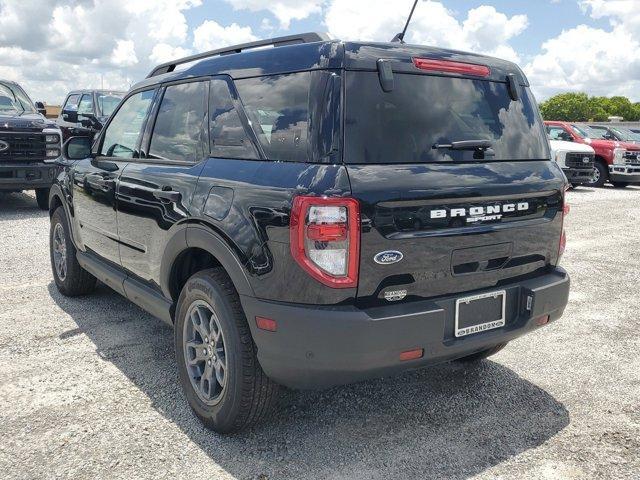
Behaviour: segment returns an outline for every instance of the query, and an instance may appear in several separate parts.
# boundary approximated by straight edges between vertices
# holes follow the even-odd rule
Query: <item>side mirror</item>
[[[39,113],[43,115],[46,115],[46,108],[43,102],[39,101],[38,100],[35,104],[36,109],[38,112]]]
[[[69,108],[67,108],[62,110],[62,119],[67,122],[73,123],[77,123],[78,121],[78,115],[76,110]]]
[[[87,137],[70,137],[64,144],[62,148],[62,155],[65,160],[75,161],[91,157],[92,155],[91,151],[92,143],[91,139]]]
[[[97,119],[95,115],[91,113],[85,113],[83,114],[77,114],[78,120],[83,127],[96,129],[97,130],[99,129],[100,123]]]

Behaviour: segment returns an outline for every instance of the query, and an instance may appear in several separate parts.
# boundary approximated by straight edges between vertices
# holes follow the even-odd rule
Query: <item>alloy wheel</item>
[[[57,223],[54,229],[53,238],[53,253],[54,265],[57,277],[60,281],[64,281],[67,273],[67,256],[65,236],[65,232],[61,223]]]
[[[183,329],[183,349],[186,367],[193,388],[200,400],[209,405],[218,403],[223,394],[227,381],[227,359],[225,348],[224,335],[218,318],[212,307],[204,301],[198,300],[191,305],[187,313]]]

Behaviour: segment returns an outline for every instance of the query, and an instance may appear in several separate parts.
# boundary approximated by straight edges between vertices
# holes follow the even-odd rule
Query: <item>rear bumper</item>
[[[568,301],[570,279],[565,270],[558,268],[549,273],[536,278],[496,288],[507,292],[506,323],[504,327],[458,338],[454,336],[455,299],[477,292],[432,300],[360,310],[354,307],[322,307],[280,303],[240,296],[258,351],[258,358],[265,373],[275,381],[292,388],[323,388],[393,374],[401,371],[456,359],[513,339],[537,328],[536,319],[548,314],[552,322],[561,316]],[[277,321],[277,331],[273,332],[257,329],[255,316],[266,317]],[[399,361],[399,353],[417,348],[424,348],[424,356],[418,360]]]
[[[612,165],[609,165],[609,177],[610,181],[617,182],[640,183],[640,165],[629,165],[616,164]]]
[[[566,168],[566,167],[562,169],[569,182],[573,184],[584,184],[593,182],[593,175],[594,177],[593,169],[588,169]]]
[[[10,164],[0,164],[0,191],[23,190],[27,190],[47,187],[51,185],[59,172],[59,167],[53,164],[26,164],[12,163]]]

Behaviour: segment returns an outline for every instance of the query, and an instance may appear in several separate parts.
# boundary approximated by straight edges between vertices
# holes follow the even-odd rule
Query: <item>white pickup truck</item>
[[[573,186],[584,184],[588,184],[593,183],[595,153],[594,149],[588,145],[579,143],[560,140],[550,138],[549,142],[551,147],[552,159],[557,162],[563,171],[569,182]]]

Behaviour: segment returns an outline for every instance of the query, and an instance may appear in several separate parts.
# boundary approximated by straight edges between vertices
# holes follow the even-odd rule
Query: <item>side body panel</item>
[[[335,304],[355,298],[355,289],[331,289],[314,280],[292,259],[289,243],[289,218],[293,196],[297,194],[345,196],[351,194],[345,167],[338,165],[325,165],[288,162],[254,161],[232,159],[210,158],[202,171],[193,200],[193,208],[200,218],[222,237],[226,238],[244,267],[256,297],[266,299],[304,303]]]

